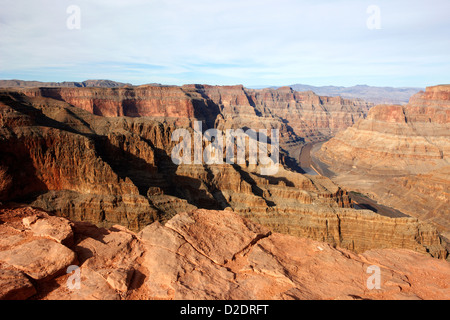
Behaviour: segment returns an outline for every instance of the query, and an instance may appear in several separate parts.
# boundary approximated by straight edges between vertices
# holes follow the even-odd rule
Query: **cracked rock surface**
[[[230,300],[245,299],[450,299],[450,265],[447,261],[435,259],[423,254],[403,249],[387,249],[373,250],[358,254],[322,242],[275,233],[230,211],[197,210],[189,213],[179,213],[163,226],[157,222],[146,227],[137,234],[117,225],[107,230],[88,223],[65,223],[42,212],[28,207],[12,209],[0,209],[0,299],[172,299],[225,299]],[[371,290],[367,286],[375,266],[380,272],[380,288]],[[69,264],[79,267],[79,289],[68,286],[77,272],[66,272]],[[64,235],[74,241],[63,241],[54,235]],[[29,228],[37,222],[46,228]],[[55,230],[50,234],[41,231],[49,229],[50,224]]]

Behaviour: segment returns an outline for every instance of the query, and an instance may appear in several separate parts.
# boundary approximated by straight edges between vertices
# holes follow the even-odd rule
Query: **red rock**
[[[267,236],[271,233],[268,229],[252,223],[248,223],[247,221],[233,213],[226,214],[220,213],[222,219],[220,224],[217,223],[217,218],[214,213],[206,210],[198,210],[188,215],[184,214],[179,214],[166,223],[165,227],[174,230],[179,234],[197,251],[213,260],[214,263],[222,265],[232,260],[235,254],[240,252],[247,248],[253,242],[259,239]]]
[[[48,214],[44,213],[39,213],[39,214],[32,216],[27,217],[23,219],[23,223],[26,228],[31,230],[35,236],[43,237],[47,237],[58,242],[70,247],[73,242],[73,234],[70,222],[68,220],[58,217],[49,216]]]
[[[102,229],[86,223],[75,223],[73,228],[80,274],[80,289],[69,288],[67,284],[73,274],[63,274],[48,282],[48,278],[42,279],[33,298],[54,300],[87,299],[113,300],[120,299],[224,299],[228,300],[245,299],[450,299],[450,289],[447,281],[450,274],[450,263],[408,250],[392,249],[372,250],[359,255],[347,250],[334,248],[326,243],[275,233],[268,233],[265,228],[240,217],[231,211],[218,211],[198,210],[193,212],[179,214],[168,222],[166,227],[156,223],[144,228],[138,235],[122,227]],[[380,289],[369,290],[366,280],[372,275],[366,272],[370,266],[378,266],[380,270]],[[27,289],[26,283],[18,281],[7,288]],[[45,261],[42,256],[47,254],[35,249],[35,259]],[[0,274],[10,274],[4,263],[0,267]],[[17,298],[26,299],[29,293]],[[59,245],[53,240],[41,239]]]
[[[0,300],[24,300],[36,294],[36,290],[28,278],[20,271],[0,269]]]
[[[147,285],[149,295],[161,299],[345,299],[349,298],[396,299],[450,297],[450,291],[444,280],[450,275],[450,264],[405,250],[399,250],[399,264],[386,267],[381,260],[372,259],[375,253],[388,259],[395,250],[382,250],[372,251],[366,255],[357,255],[345,250],[337,250],[326,244],[307,239],[302,239],[279,234],[274,234],[258,237],[249,243],[243,251],[239,244],[242,240],[240,234],[251,234],[260,227],[250,222],[238,218],[231,212],[202,211],[189,214],[181,214],[170,221],[168,227],[153,225],[143,230],[140,236],[144,242],[146,250],[144,263],[149,273]],[[427,285],[440,287],[437,293],[429,296],[421,292],[419,288],[425,282],[414,281],[408,272],[417,272],[421,265],[421,259],[437,265],[440,271],[435,278],[427,277]],[[370,265],[378,265],[381,269],[381,289],[372,291],[367,288],[366,280],[370,275],[365,272]],[[174,224],[183,233],[174,232]],[[226,233],[229,241],[221,241]],[[404,267],[400,264],[407,261],[409,265]],[[217,247],[221,242],[222,248]],[[211,250],[203,248],[216,248]]]
[[[88,267],[81,267],[80,270],[81,279],[80,284],[80,289],[69,289],[67,286],[68,275],[59,280],[59,286],[55,289],[45,295],[42,299],[45,300],[119,300],[120,296],[107,282],[99,273]]]
[[[38,239],[26,243],[15,246],[8,250],[4,250],[0,252],[0,262],[18,269],[22,271],[32,278],[38,280],[47,279],[55,276],[75,261],[75,254],[68,248],[51,240],[45,239]]]
[[[324,144],[315,156],[330,166],[330,170],[336,173],[335,182],[346,188],[369,194],[379,202],[397,209],[405,213],[432,223],[445,235],[450,235],[450,221],[448,216],[450,181],[448,173],[450,156],[450,85],[442,85],[427,88],[425,92],[420,92],[412,97],[406,106],[379,105],[371,109],[366,119],[360,121]]]
[[[281,168],[275,176],[260,176],[257,167],[224,165],[174,165],[169,156],[174,144],[170,136],[180,120],[186,128],[192,125],[191,121],[198,119],[222,129],[249,126],[257,128],[288,127],[279,119],[298,120],[304,124],[312,120],[314,127],[320,128],[316,116],[329,118],[344,117],[346,123],[359,114],[364,115],[363,105],[352,100],[320,97],[311,92],[301,93],[289,89],[252,91],[239,86],[223,87],[195,85],[191,86],[164,88],[153,86],[138,89],[104,89],[80,88],[27,89],[23,91],[33,97],[8,91],[0,93],[1,102],[0,114],[6,130],[1,131],[0,148],[6,156],[0,159],[15,182],[0,192],[0,197],[8,200],[40,194],[31,205],[74,221],[85,221],[107,228],[120,224],[136,232],[155,221],[166,222],[180,212],[189,212],[199,208],[232,210],[242,216],[269,227],[273,231],[313,238],[360,252],[369,249],[397,246],[422,251],[427,250],[435,257],[446,251],[438,240],[438,233],[431,230],[422,233],[422,227],[415,220],[401,221],[374,219],[368,214],[356,214],[351,208],[348,193],[326,178],[306,176]],[[195,112],[194,116],[164,117],[157,120],[144,117],[99,117],[60,100],[54,92],[72,96],[81,95],[83,101],[96,97],[102,100],[118,103],[124,99],[158,101],[157,109],[180,100],[191,102]],[[285,142],[292,138],[293,145],[300,146],[293,130],[286,130]],[[336,119],[337,128],[344,124]]]

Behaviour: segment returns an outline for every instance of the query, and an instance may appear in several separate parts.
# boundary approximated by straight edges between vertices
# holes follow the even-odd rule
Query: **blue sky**
[[[88,79],[108,79],[135,84],[156,83],[180,85],[189,83],[262,85],[286,85],[298,83],[314,85],[333,85],[348,86],[362,84],[379,86],[422,87],[450,82],[450,0],[404,1],[348,0],[344,1],[316,0],[130,0],[117,1],[113,0],[0,0],[0,78],[48,81],[80,81]],[[68,29],[66,20],[72,16],[65,11],[71,4],[80,7],[80,29]],[[368,29],[367,22],[374,13],[366,11],[372,4],[379,8],[381,29]]]

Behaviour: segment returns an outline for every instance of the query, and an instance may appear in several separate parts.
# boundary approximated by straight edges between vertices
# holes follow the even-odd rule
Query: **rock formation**
[[[318,159],[328,165],[330,170],[336,173],[335,181],[348,189],[353,189],[370,195],[380,202],[396,208],[410,215],[434,222],[443,232],[450,236],[450,225],[450,180],[449,175],[450,161],[450,85],[427,87],[426,91],[414,95],[406,106],[392,105],[380,105],[371,109],[366,119],[361,120],[326,143],[322,147],[315,155]]]
[[[370,212],[352,210],[347,193],[325,178],[301,175],[281,168],[276,176],[262,176],[250,167],[234,165],[174,165],[169,156],[174,144],[170,138],[174,129],[182,125],[189,127],[192,119],[201,119],[222,128],[244,125],[247,118],[256,123],[258,105],[250,101],[267,101],[264,105],[272,111],[278,108],[273,101],[295,101],[301,97],[288,88],[276,91],[284,98],[252,97],[241,87],[232,87],[222,92],[220,87],[195,86],[158,88],[146,86],[133,93],[143,99],[135,99],[140,106],[136,114],[142,117],[105,117],[93,115],[94,107],[86,107],[84,100],[104,111],[113,105],[123,111],[123,102],[119,96],[127,94],[128,89],[83,89],[80,93],[71,89],[27,89],[26,96],[19,92],[3,92],[0,122],[2,126],[0,145],[2,152],[0,167],[4,179],[0,200],[28,201],[33,205],[75,221],[87,221],[107,228],[118,223],[136,231],[157,220],[163,223],[179,212],[191,211],[197,208],[220,209],[230,208],[239,214],[271,227],[275,231],[304,236],[361,252],[374,248],[401,247],[429,253],[437,257],[445,257],[447,253],[436,231],[414,219],[391,219],[373,216]],[[243,116],[233,124],[233,107],[240,105]],[[101,96],[100,102],[92,102],[91,95]],[[213,112],[218,105],[222,118]],[[178,114],[169,113],[171,103]],[[71,95],[89,94],[89,99]],[[312,105],[320,104],[320,98],[316,97]],[[78,108],[60,100],[68,100],[73,104],[78,104]],[[117,96],[107,102],[107,95]],[[202,96],[210,96],[209,101],[204,100]],[[197,99],[191,99],[194,94],[198,94]],[[155,109],[161,111],[158,118]],[[190,97],[185,93],[191,89]],[[315,96],[308,93],[308,99]]]
[[[313,92],[295,92],[290,88],[250,90],[240,86],[223,87],[196,85],[177,87],[149,85],[138,87],[102,88],[29,88],[0,90],[0,202],[0,249],[0,299],[412,299],[448,299],[450,294],[447,282],[450,272],[446,243],[434,226],[412,217],[391,218],[366,210],[354,210],[348,192],[326,177],[300,174],[287,167],[304,142],[326,138],[364,118],[368,105],[360,101],[316,96]],[[336,157],[343,165],[392,176],[382,185],[393,193],[408,189],[413,198],[425,202],[424,191],[432,180],[436,202],[445,205],[448,179],[448,87],[436,87],[414,97],[407,106],[374,107],[367,118],[341,134],[336,139],[352,134],[357,140],[370,137],[369,143],[345,140],[339,145],[346,153]],[[170,154],[176,143],[170,138],[177,127],[192,131],[194,121],[201,121],[205,128],[280,129],[282,167],[272,176],[261,175],[259,164],[174,164]],[[381,268],[382,289],[369,291],[366,283],[368,266]],[[366,147],[369,156],[389,159],[375,164],[366,159],[354,163],[355,154]],[[67,286],[75,269],[81,272],[81,289],[73,290]],[[397,138],[388,152],[376,144],[385,137]],[[433,214],[433,219],[445,219],[445,214]],[[333,162],[331,153],[323,152],[325,158]],[[435,206],[436,213],[447,208]]]
[[[6,91],[1,96],[0,122],[2,126],[0,133],[0,172],[3,177],[0,201],[25,202],[74,221],[86,221],[105,228],[120,224],[136,232],[155,221],[164,223],[180,212],[189,212],[198,208],[219,210],[228,208],[245,217],[270,227],[273,231],[307,237],[359,252],[376,248],[399,247],[428,253],[435,257],[446,258],[447,251],[436,230],[413,219],[392,219],[374,216],[370,211],[353,211],[347,192],[326,178],[301,174],[281,168],[275,176],[263,176],[258,173],[258,168],[250,165],[175,165],[169,156],[175,144],[171,139],[171,133],[189,118],[165,116],[159,120],[155,117],[103,117],[73,106],[58,99]],[[164,105],[161,100],[174,99],[172,94],[165,92],[158,101],[161,111]],[[235,92],[243,92],[242,87],[236,87],[231,95],[243,98]],[[208,92],[215,99],[225,99]],[[230,123],[227,115],[223,123]],[[230,106],[224,104],[223,111]]]
[[[404,249],[388,249],[368,251],[362,254],[356,254],[344,249],[337,249],[322,242],[275,233],[260,225],[251,222],[229,211],[196,210],[190,213],[181,213],[167,222],[163,227],[158,221],[146,227],[139,233],[134,233],[120,226],[102,229],[85,222],[71,222],[28,207],[14,209],[0,208],[0,299],[76,300],[161,299],[218,299],[235,300],[258,299],[264,300],[279,299],[450,299],[450,289],[448,281],[450,274],[450,263]],[[368,287],[372,268],[380,268],[380,289]]]
[[[230,128],[279,129],[281,146],[287,151],[292,158],[297,159],[302,140],[307,141],[328,138],[338,131],[346,128],[365,116],[371,104],[355,99],[343,99],[339,97],[321,97],[311,92],[296,92],[289,88],[255,90],[247,89],[242,86],[219,86],[197,85],[173,86],[146,85],[137,87],[107,88],[25,88],[20,91],[31,97],[48,97],[66,102],[94,114],[109,117],[127,116],[132,117],[151,117],[155,119],[176,119],[176,125],[189,126],[196,120],[203,121],[206,128],[226,129]]]

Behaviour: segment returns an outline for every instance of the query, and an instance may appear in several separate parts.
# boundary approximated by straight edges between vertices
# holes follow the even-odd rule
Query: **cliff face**
[[[26,207],[15,209],[0,208],[0,299],[75,300],[100,299],[104,300],[167,299],[279,300],[306,299],[450,299],[448,280],[450,273],[450,266],[448,262],[435,259],[404,249],[389,249],[368,251],[363,254],[355,254],[344,249],[337,249],[325,243],[271,232],[266,228],[242,218],[232,212],[199,210],[177,215],[163,226],[157,222],[148,226],[138,233],[134,233],[120,226],[115,226],[109,229],[100,229],[87,223],[75,223]],[[375,282],[370,279],[375,267],[379,269],[379,288],[372,289],[367,286]]]
[[[153,117],[167,117],[190,118],[194,117],[194,108],[191,99],[178,87],[160,87],[145,86],[136,88],[121,88],[117,89],[109,88],[38,88],[24,89],[23,92],[30,97],[46,97],[64,101],[72,105],[96,115],[111,117],[127,116],[132,117],[152,116]]]
[[[371,104],[355,99],[343,99],[339,97],[320,97],[311,92],[296,92],[289,88],[254,90],[247,89],[242,86],[224,86],[186,85],[181,87],[144,85],[139,87],[103,88],[25,88],[20,91],[31,97],[47,97],[63,101],[97,115],[112,117],[127,116],[132,117],[177,118],[176,124],[186,126],[197,120],[202,121],[207,128],[227,129],[231,128],[280,129],[280,144],[293,158],[297,158],[300,144],[304,141],[322,139],[331,136],[338,131],[344,129],[365,116]]]
[[[111,117],[122,116],[138,117],[142,116],[159,117],[196,118],[202,120],[212,120],[211,117],[216,117],[220,114],[225,120],[240,117],[248,121],[252,118],[262,121],[276,120],[288,123],[299,136],[309,138],[309,131],[326,135],[345,128],[364,116],[372,105],[357,99],[345,99],[338,97],[324,97],[318,96],[311,91],[305,92],[297,92],[289,88],[255,90],[247,89],[242,86],[226,86],[186,85],[181,87],[171,86],[170,87],[146,85],[138,87],[112,88],[31,88],[20,90],[30,97],[48,97],[61,100],[95,114]]]
[[[434,221],[446,230],[450,230],[450,222],[448,214],[450,181],[448,175],[450,156],[450,85],[428,87],[425,92],[414,95],[406,106],[392,106],[380,105],[371,109],[366,119],[360,121],[324,144],[322,148],[315,156],[328,165],[330,169],[338,174],[335,180],[349,188],[354,188],[373,195],[382,202],[395,207],[409,214]],[[359,180],[367,183],[351,183]]]
[[[137,232],[155,220],[164,223],[180,212],[189,212],[198,208],[219,210],[227,209],[270,227],[273,231],[308,237],[359,252],[374,248],[398,247],[411,249],[445,259],[447,252],[436,231],[414,219],[397,220],[374,218],[370,211],[353,211],[347,192],[326,178],[299,174],[282,168],[273,176],[261,176],[256,166],[220,165],[175,165],[169,156],[176,142],[171,141],[171,133],[180,126],[180,119],[171,117],[158,118],[138,117],[101,117],[57,99],[5,91],[1,93],[0,118],[1,126],[0,137],[0,174],[3,178],[0,191],[0,201],[26,202],[74,221],[87,221],[106,228],[118,223]],[[233,88],[235,98],[227,97],[227,101],[245,98],[237,94],[242,88]]]
[[[376,248],[404,248],[440,258],[446,258],[448,254],[437,230],[430,225],[421,222],[415,218],[391,218],[379,215],[368,210],[364,211],[351,209],[344,209],[326,210],[314,206],[304,207],[300,210],[282,211],[272,214],[249,213],[243,217],[266,226],[275,231],[300,237],[305,237],[319,241],[326,242],[332,245],[359,253]]]
[[[0,108],[1,136],[0,141],[1,151],[0,166],[8,183],[0,190],[0,201],[16,201],[33,199],[37,197],[48,197],[49,209],[61,205],[60,214],[71,218],[109,225],[113,223],[121,223],[136,229],[142,227],[156,219],[157,210],[151,206],[146,198],[140,195],[139,190],[133,182],[119,170],[115,170],[106,160],[120,147],[113,146],[119,144],[113,136],[96,135],[92,128],[96,123],[94,119],[90,124],[57,101],[46,104],[48,100],[28,100],[24,96],[4,94]],[[142,147],[136,140],[131,150],[123,148],[126,154],[139,153],[148,170],[152,169],[153,151]],[[105,131],[107,123],[100,121],[96,124]],[[40,109],[32,104],[39,105],[43,104],[46,108]],[[115,155],[117,160],[122,155],[116,151]],[[48,117],[46,112],[55,119]]]
[[[251,93],[256,105],[263,110],[267,110],[271,113],[283,119],[287,119],[288,123],[300,137],[307,137],[312,140],[331,136],[354,123],[359,119],[364,118],[371,105],[361,100],[355,99],[344,99],[340,97],[325,97],[319,96],[311,91],[303,92],[297,92],[287,87],[276,90],[265,89],[260,91],[255,89]]]
[[[345,164],[357,165],[362,168],[367,168],[371,171],[396,171],[410,173],[422,173],[448,165],[450,157],[450,132],[449,128],[450,118],[450,100],[449,96],[450,86],[429,87],[424,93],[420,93],[412,97],[410,103],[405,106],[392,106],[380,105],[371,109],[366,119],[359,122],[344,132],[339,133],[330,141],[323,145],[323,158],[328,157],[338,159]]]

